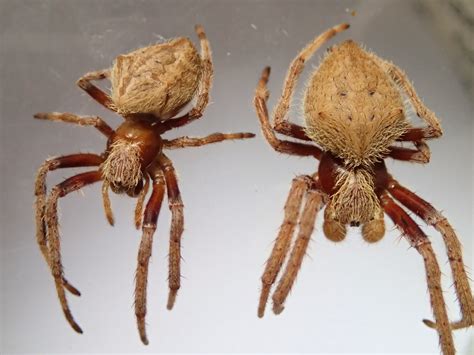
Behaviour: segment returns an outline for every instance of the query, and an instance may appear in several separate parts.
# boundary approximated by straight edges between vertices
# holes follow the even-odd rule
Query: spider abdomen
[[[162,43],[139,49],[130,53],[118,56],[115,61],[111,70],[112,98],[119,113],[126,115],[141,113],[152,114],[161,119],[169,119],[178,113],[194,96],[198,88],[202,72],[202,62],[199,54],[190,40],[182,37]]]
[[[335,155],[348,161],[355,166],[363,164],[368,165],[373,164],[385,156],[389,146],[409,128],[409,124],[405,116],[402,97],[397,86],[375,62],[371,55],[353,41],[346,41],[337,46],[330,52],[310,79],[305,95],[304,106],[307,135],[319,145]]]

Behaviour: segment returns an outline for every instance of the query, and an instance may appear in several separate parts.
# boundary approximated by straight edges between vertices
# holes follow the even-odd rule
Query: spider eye
[[[347,93],[345,92],[339,92],[339,96],[342,97],[346,97],[347,95]]]
[[[370,96],[373,96],[375,94],[375,90],[370,90],[369,93]]]

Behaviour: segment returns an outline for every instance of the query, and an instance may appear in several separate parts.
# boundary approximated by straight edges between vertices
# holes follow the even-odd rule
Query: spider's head
[[[334,48],[321,64],[310,80],[306,92],[304,106],[307,130],[307,134],[317,143],[324,148],[345,161],[349,166],[371,165],[383,158],[391,144],[408,129],[409,125],[405,117],[403,101],[400,93],[396,85],[373,57],[352,41],[346,41]]]
[[[109,146],[110,151],[105,161],[102,165],[101,168],[104,180],[108,183],[113,191],[117,193],[127,192],[127,194],[134,196],[136,191],[140,191],[139,186],[142,182],[143,176],[141,165],[141,151],[139,143],[135,142],[128,142],[122,139],[118,139]]]
[[[140,49],[127,54],[118,56],[113,64],[110,78],[112,86],[111,95],[118,112],[125,116],[133,114],[151,114],[162,120],[172,118],[188,103],[192,100],[198,88],[202,72],[202,64],[201,57],[192,43],[189,39],[181,37]]]
[[[113,136],[109,139],[106,158],[101,168],[104,181],[108,183],[113,191],[117,193],[125,192],[131,196],[136,196],[143,186],[143,177],[146,170],[161,150],[162,146],[162,142],[155,124],[145,121],[126,120],[122,125],[118,127]]]

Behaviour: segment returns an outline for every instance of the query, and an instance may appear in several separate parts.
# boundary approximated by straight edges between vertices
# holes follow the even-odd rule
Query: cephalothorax
[[[87,117],[66,113],[37,113],[34,118],[73,123],[78,125],[95,127],[108,138],[106,150],[103,154],[74,154],[46,160],[39,170],[35,184],[37,240],[44,257],[50,267],[64,314],[69,323],[77,332],[83,333],[71,314],[66,297],[65,289],[76,295],[81,293],[65,279],[61,260],[57,208],[59,198],[95,182],[103,181],[102,195],[107,219],[113,225],[114,220],[108,195],[109,188],[116,193],[125,193],[132,197],[138,197],[135,213],[135,222],[137,229],[141,226],[143,234],[138,255],[135,292],[135,310],[138,328],[142,342],[148,344],[145,328],[147,277],[153,237],[159,212],[166,191],[172,216],[169,251],[169,285],[168,310],[173,307],[180,284],[181,238],[183,231],[183,206],[178,185],[177,175],[170,159],[164,154],[164,150],[199,146],[231,139],[253,138],[253,133],[215,133],[203,138],[180,137],[172,140],[161,138],[162,134],[174,128],[183,126],[201,117],[208,103],[213,70],[209,43],[201,26],[196,26],[196,31],[200,39],[202,51],[200,55],[188,38],[178,38],[148,47],[117,57],[111,69],[88,73],[78,81],[78,85],[103,106],[123,116],[125,120],[115,131],[99,117]],[[52,188],[50,195],[46,199],[46,177],[48,172],[55,169],[94,166],[98,169],[73,176]],[[90,81],[109,78],[112,85],[111,96],[94,85]],[[196,95],[197,100],[193,108],[182,116],[174,118]],[[152,193],[143,212],[143,205],[152,180]]]
[[[273,311],[278,315],[284,308],[284,304],[302,263],[312,233],[317,212],[325,206],[323,230],[326,237],[335,242],[345,239],[347,226],[361,226],[362,238],[371,243],[380,240],[385,234],[384,212],[388,215],[409,242],[423,257],[435,321],[424,320],[428,326],[437,329],[443,353],[454,354],[452,330],[472,326],[474,321],[474,301],[462,259],[461,246],[450,224],[434,207],[398,183],[387,171],[384,161],[387,157],[410,162],[425,163],[429,162],[430,152],[425,140],[440,137],[442,132],[438,119],[421,101],[403,72],[396,66],[363,49],[353,41],[346,41],[329,49],[328,53],[308,82],[304,99],[305,128],[288,121],[288,112],[296,82],[304,68],[305,63],[321,45],[338,33],[347,29],[350,25],[342,24],[328,30],[309,43],[293,61],[288,72],[281,96],[275,109],[273,125],[269,122],[267,103],[269,95],[266,87],[271,69],[265,67],[257,88],[254,102],[264,136],[276,151],[299,156],[312,156],[320,161],[318,171],[311,175],[301,175],[294,179],[285,207],[285,218],[262,277],[262,288],[258,310],[259,317],[263,316],[270,292],[285,261],[288,257],[286,268],[273,294]],[[439,266],[429,240],[417,224],[395,200],[441,233],[446,246],[462,317],[458,322],[449,323],[440,282],[441,275]],[[403,96],[408,98],[417,115],[426,123],[425,127],[413,127],[408,119]],[[274,132],[294,138],[300,141],[280,140]],[[411,142],[415,148],[401,147],[398,142]],[[292,241],[297,229],[297,238]]]

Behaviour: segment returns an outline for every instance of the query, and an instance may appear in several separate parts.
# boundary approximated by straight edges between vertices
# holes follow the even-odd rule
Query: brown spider
[[[454,354],[452,330],[472,326],[474,318],[474,302],[462,259],[461,246],[449,222],[431,205],[398,183],[387,171],[384,161],[386,157],[410,162],[425,163],[429,162],[430,150],[425,140],[440,137],[442,132],[438,119],[421,101],[405,75],[398,67],[366,51],[350,40],[333,47],[310,79],[305,93],[304,106],[306,128],[288,122],[288,112],[295,85],[307,61],[317,49],[336,34],[347,29],[349,24],[341,24],[328,30],[309,43],[293,61],[288,71],[282,94],[274,112],[273,126],[270,126],[266,102],[269,96],[266,86],[271,69],[265,67],[257,88],[254,102],[265,138],[276,151],[297,156],[312,156],[320,161],[318,172],[310,176],[302,175],[294,178],[285,207],[285,217],[262,277],[262,287],[257,316],[263,317],[270,290],[289,252],[296,226],[299,230],[283,274],[273,294],[273,310],[276,315],[283,311],[285,301],[301,266],[313,230],[317,212],[325,206],[323,230],[327,238],[335,242],[343,241],[346,234],[346,226],[362,226],[362,236],[369,243],[378,242],[385,233],[384,212],[390,217],[406,239],[423,257],[435,322],[424,320],[426,325],[437,329],[443,354]],[[458,322],[449,323],[440,282],[440,269],[429,240],[425,234],[407,213],[392,197],[441,233],[446,246],[462,317]],[[406,117],[402,95],[408,96],[418,116],[427,123],[427,127],[413,128]],[[281,140],[276,137],[275,132],[304,141],[318,144],[321,148],[313,144]],[[402,148],[394,142],[413,142],[415,149]]]
[[[115,131],[99,117],[82,117],[69,113],[38,113],[33,117],[40,119],[67,122],[96,128],[108,138],[106,151],[102,154],[74,154],[46,160],[39,169],[35,183],[37,239],[38,244],[54,278],[57,292],[65,317],[75,331],[83,332],[72,316],[66,298],[65,289],[75,295],[80,295],[79,291],[68,282],[64,275],[61,260],[57,210],[58,199],[85,186],[103,180],[102,194],[106,216],[110,224],[114,223],[108,192],[109,187],[116,193],[126,193],[132,197],[138,197],[135,213],[135,224],[138,230],[142,224],[143,234],[139,250],[135,292],[135,310],[138,328],[142,342],[148,344],[145,327],[147,274],[156,223],[166,189],[172,216],[169,251],[169,294],[167,308],[172,309],[180,284],[180,247],[183,228],[183,207],[175,170],[170,159],[163,153],[163,149],[174,149],[199,146],[231,139],[241,139],[254,137],[253,133],[235,133],[229,134],[215,133],[203,138],[182,137],[171,140],[162,139],[161,135],[169,130],[186,125],[201,117],[208,103],[213,71],[210,46],[202,27],[196,25],[196,31],[201,43],[201,56],[188,38],[176,38],[167,42],[146,47],[117,57],[111,69],[88,73],[76,83],[99,103],[122,116],[125,120]],[[46,201],[46,174],[55,169],[97,165],[98,169],[73,176],[52,188],[49,197]],[[109,78],[112,84],[111,97],[94,85],[90,81]],[[189,112],[177,118],[173,118],[182,108],[192,100],[197,92],[197,102]],[[152,179],[152,192],[142,216],[143,204]]]

